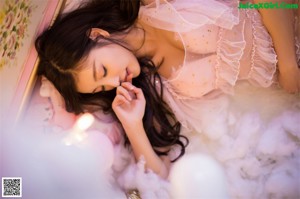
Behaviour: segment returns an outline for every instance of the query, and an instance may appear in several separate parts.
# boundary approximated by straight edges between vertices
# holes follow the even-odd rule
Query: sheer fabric
[[[157,1],[146,6],[142,6],[139,18],[146,23],[154,27],[170,31],[177,33],[175,39],[181,39],[185,50],[185,57],[183,62],[179,69],[174,71],[170,78],[164,80],[163,84],[165,88],[164,96],[174,112],[179,121],[185,126],[189,126],[199,130],[199,112],[194,109],[200,109],[204,100],[213,98],[221,93],[232,94],[233,88],[236,84],[238,80],[247,80],[252,84],[261,87],[270,87],[275,80],[277,57],[273,47],[272,39],[263,25],[258,11],[253,9],[238,9],[238,1],[195,0],[193,1],[176,0],[174,1]]]

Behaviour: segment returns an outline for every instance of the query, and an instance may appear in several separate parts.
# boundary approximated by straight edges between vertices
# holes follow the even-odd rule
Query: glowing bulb
[[[63,141],[65,145],[69,146],[75,144],[77,144],[83,141],[87,136],[87,135],[85,132],[92,124],[94,121],[94,117],[92,114],[86,113],[85,113],[78,119],[73,127],[69,133],[65,138]]]
[[[79,131],[84,131],[90,127],[94,121],[94,117],[93,115],[89,113],[86,113],[82,115],[76,122],[74,126],[74,130],[75,129]]]

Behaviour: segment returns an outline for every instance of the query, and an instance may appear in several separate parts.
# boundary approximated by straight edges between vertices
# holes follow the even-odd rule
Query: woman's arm
[[[132,147],[136,160],[139,160],[140,157],[143,156],[145,160],[146,164],[146,168],[150,169],[157,174],[163,178],[166,178],[168,175],[168,165],[170,162],[168,158],[167,157],[161,158],[155,153],[149,141],[145,131],[143,125],[142,121],[137,124],[133,125],[123,125],[125,131],[128,137]]]
[[[143,124],[142,120],[144,115],[146,102],[143,94],[142,90],[134,86],[130,82],[125,82],[117,88],[117,93],[112,105],[114,111],[121,123],[128,137],[130,142],[136,159],[139,160],[139,158],[143,156],[145,160],[146,164],[146,168],[151,170],[165,179],[168,175],[168,168],[169,160],[165,158],[160,158],[154,151],[146,134]]]
[[[299,69],[297,65],[296,57],[294,25],[294,16],[293,9],[260,9],[262,20],[265,26],[269,32],[273,40],[275,50],[277,54],[278,58],[279,77],[279,81],[281,85],[286,91],[291,92],[299,92],[300,88],[300,73]],[[290,0],[281,1],[283,0],[273,0],[272,2],[285,3],[294,3]],[[255,4],[256,3],[270,2],[270,1],[266,0],[254,0]]]

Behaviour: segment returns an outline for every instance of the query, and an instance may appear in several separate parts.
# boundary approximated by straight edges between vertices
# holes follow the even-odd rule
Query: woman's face
[[[82,69],[76,73],[75,79],[76,83],[77,91],[81,93],[94,93],[102,91],[106,91],[111,90],[115,88],[120,85],[120,83],[127,81],[128,75],[132,74],[133,78],[138,76],[140,72],[140,67],[138,62],[136,58],[130,51],[119,45],[115,44],[110,44],[105,46],[97,48],[92,49],[88,57],[84,61],[81,65],[83,65]]]

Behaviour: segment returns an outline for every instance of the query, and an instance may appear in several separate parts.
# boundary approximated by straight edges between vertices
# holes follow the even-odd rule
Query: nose
[[[110,90],[119,86],[120,86],[121,82],[120,83],[120,78],[116,76],[114,77],[109,77],[105,78],[105,81],[103,78],[103,83],[105,87],[106,90]]]

